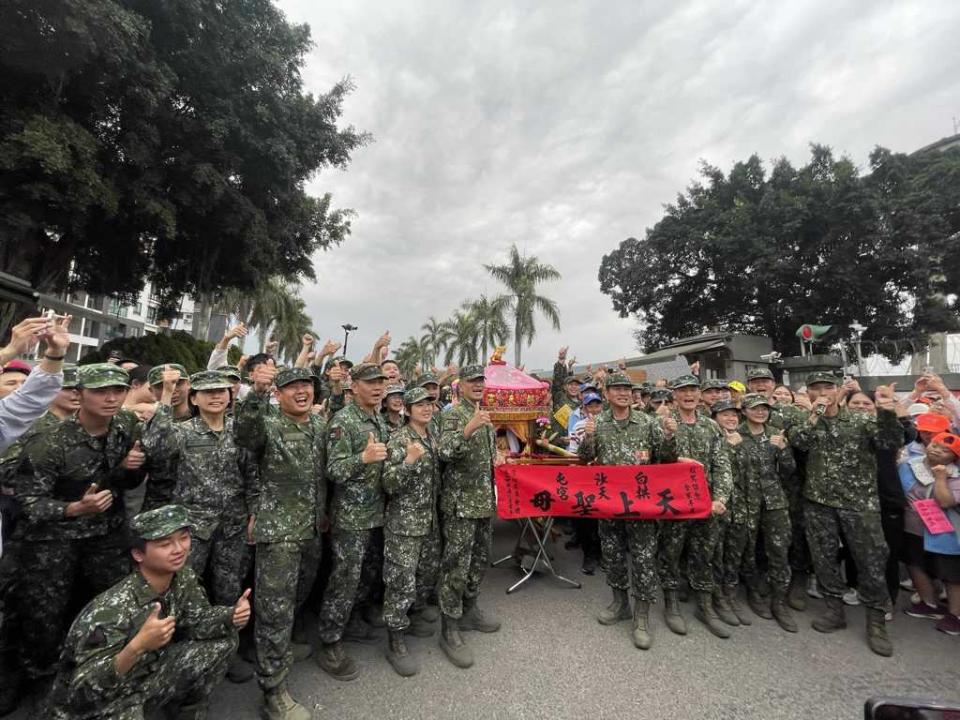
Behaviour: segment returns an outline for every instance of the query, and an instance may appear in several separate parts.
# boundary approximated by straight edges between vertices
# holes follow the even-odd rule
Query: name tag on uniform
[[[293,432],[285,432],[281,434],[282,440],[286,442],[302,442],[310,440],[304,433],[297,431]]]
[[[186,442],[186,446],[188,449],[210,447],[217,447],[218,445],[217,441],[212,438],[206,438],[202,439],[192,439]]]

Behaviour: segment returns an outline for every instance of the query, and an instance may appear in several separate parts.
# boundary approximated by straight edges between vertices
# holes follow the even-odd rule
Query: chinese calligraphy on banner
[[[702,467],[694,462],[650,465],[614,466],[501,465],[496,468],[497,510],[499,518],[510,519],[541,516],[584,517],[607,519],[702,519],[710,516],[712,502]]]

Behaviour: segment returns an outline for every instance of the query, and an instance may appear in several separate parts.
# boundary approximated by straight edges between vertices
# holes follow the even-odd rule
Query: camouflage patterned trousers
[[[292,665],[291,638],[296,612],[305,603],[316,577],[321,555],[321,542],[319,536],[310,540],[281,542],[258,542],[255,550],[254,631],[260,688],[266,691],[276,687],[284,681]]]
[[[805,502],[803,495],[803,479],[801,475],[795,473],[784,485],[788,500],[791,526],[791,539],[789,551],[789,560],[793,573],[812,573],[812,564],[809,547],[806,535]]]
[[[807,500],[805,508],[807,537],[820,591],[825,595],[839,598],[848,590],[841,576],[839,561],[840,531],[842,531],[857,569],[860,598],[864,605],[873,609],[889,610],[890,600],[886,587],[885,576],[888,549],[883,533],[879,511],[861,511],[830,507]]]
[[[118,533],[114,535],[75,540],[23,540],[20,546],[20,568],[30,568],[20,578],[17,605],[21,619],[21,657],[28,676],[34,679],[54,673],[61,645],[75,613],[88,601],[124,578],[131,571],[131,559],[123,536]]]
[[[355,605],[365,601],[369,598],[371,574],[370,569],[375,564],[370,560],[377,555],[376,547],[378,537],[383,537],[378,528],[368,530],[332,530],[331,537],[332,569],[324,594],[319,621],[320,640],[327,645],[340,640]]]
[[[470,599],[478,597],[481,583],[489,563],[492,539],[491,518],[463,518],[451,515],[444,515],[442,522],[443,545],[438,596],[441,612],[446,616],[459,619],[462,615],[464,598]]]
[[[241,594],[241,584],[246,573],[249,548],[246,542],[245,528],[241,526],[235,529],[225,531],[223,527],[218,527],[208,540],[193,536],[189,562],[200,578],[204,578],[209,566],[210,578],[208,587],[212,603],[219,605],[234,605]]]
[[[601,551],[601,562],[608,586],[621,590],[630,590],[631,580],[628,576],[628,567],[632,575],[632,595],[637,599],[654,603],[659,585],[657,569],[657,538],[658,530],[656,521],[648,520],[599,520],[599,528]]]
[[[786,594],[790,582],[791,572],[788,555],[792,535],[788,508],[771,510],[765,509],[748,516],[745,523],[732,524],[727,535],[723,554],[724,560],[723,584],[728,587],[737,585],[741,571],[749,587],[758,588],[761,579],[756,567],[756,547],[758,532],[762,528],[764,546],[768,562],[767,578],[774,595]]]
[[[713,568],[713,558],[719,535],[719,525],[714,517],[704,520],[692,520],[662,521],[659,534],[659,569],[661,586],[665,590],[678,590],[680,582],[680,564],[685,545],[687,545],[688,557],[687,573],[691,589],[697,592],[712,592],[715,587]]]
[[[238,633],[233,632],[223,638],[200,640],[183,640],[174,642],[159,651],[155,669],[144,679],[141,674],[134,682],[125,682],[122,678],[114,687],[106,688],[95,706],[84,707],[68,694],[66,688],[69,678],[58,677],[49,701],[50,705],[48,717],[57,720],[76,720],[80,718],[102,718],[112,720],[143,720],[165,706],[204,705],[212,691],[223,679],[231,656],[237,651]]]
[[[439,538],[434,534],[419,536],[403,536],[385,532],[383,577],[385,585],[384,618],[388,628],[395,630],[405,630],[409,625],[408,612],[412,606],[424,606],[436,584],[439,568]]]

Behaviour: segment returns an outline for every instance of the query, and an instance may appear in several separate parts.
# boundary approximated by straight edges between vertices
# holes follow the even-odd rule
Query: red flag
[[[712,501],[702,467],[699,463],[660,464],[620,466],[588,465],[501,465],[496,468],[497,510],[499,518],[510,519],[541,516],[585,517],[605,519],[647,519],[670,520],[704,519],[711,515]]]

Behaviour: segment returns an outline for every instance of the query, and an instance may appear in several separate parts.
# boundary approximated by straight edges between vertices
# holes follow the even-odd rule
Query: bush
[[[206,369],[210,354],[214,347],[214,343],[197,339],[182,330],[169,333],[148,334],[140,337],[130,337],[116,338],[104,344],[96,350],[87,353],[81,358],[80,365],[106,361],[113,349],[119,351],[123,358],[151,366],[167,363],[178,363],[184,366],[190,374]]]

